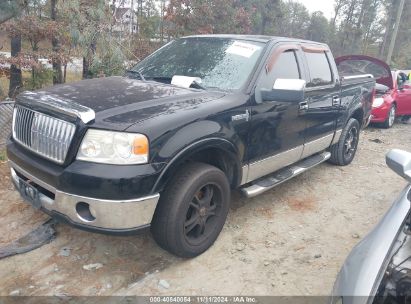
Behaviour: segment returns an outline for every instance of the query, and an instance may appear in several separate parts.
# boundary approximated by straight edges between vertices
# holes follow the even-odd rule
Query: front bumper
[[[373,108],[372,113],[372,117],[371,122],[374,123],[382,123],[386,121],[387,120],[390,108],[385,102],[381,107],[377,108]]]
[[[32,175],[14,163],[10,161],[11,172],[12,180],[17,190],[21,193],[21,184],[27,182],[38,190],[38,194],[36,197],[37,207],[54,217],[67,222],[81,229],[109,233],[129,233],[149,226],[159,199],[159,194],[128,200],[107,200],[81,196],[63,192]],[[29,200],[30,203],[34,203]]]

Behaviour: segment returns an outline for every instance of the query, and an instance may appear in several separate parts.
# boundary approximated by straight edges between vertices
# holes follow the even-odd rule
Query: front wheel
[[[162,194],[153,218],[151,229],[154,238],[159,245],[164,249],[178,256],[186,258],[191,258],[199,255],[204,252],[213,245],[224,225],[229,210],[230,194],[230,186],[226,176],[223,172],[216,167],[201,163],[189,163],[180,170],[172,179]]]
[[[396,116],[396,106],[394,105],[392,105],[388,113],[388,116],[386,120],[383,124],[384,128],[388,129],[392,127],[394,125]]]
[[[337,144],[333,145],[330,150],[331,154],[330,162],[337,165],[342,166],[346,166],[350,164],[353,160],[355,156],[357,149],[359,141],[360,131],[360,126],[359,122],[355,119],[351,118],[348,122],[342,133],[340,138]]]

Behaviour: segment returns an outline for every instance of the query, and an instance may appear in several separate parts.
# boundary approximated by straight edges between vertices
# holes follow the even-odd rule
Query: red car
[[[390,67],[384,62],[373,57],[352,55],[339,58],[336,60],[344,63],[339,67],[346,75],[358,73],[372,74],[376,79],[377,83],[376,90],[376,96],[373,103],[372,117],[371,122],[381,124],[386,128],[391,128],[394,124],[396,117],[402,117],[405,121],[411,117],[411,85],[408,81],[407,75],[401,71],[391,71]]]

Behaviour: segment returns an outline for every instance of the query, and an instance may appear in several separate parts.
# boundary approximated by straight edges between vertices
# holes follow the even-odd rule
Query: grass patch
[[[4,150],[0,150],[0,161],[2,162],[7,160],[7,158],[6,151]]]
[[[6,77],[0,77],[0,101],[4,100],[8,95],[9,85],[9,79]],[[66,78],[66,83],[68,83],[78,81],[82,79],[82,71],[67,71]],[[23,82],[26,87],[24,90],[30,89],[26,86],[30,86],[31,78],[31,72],[29,71],[23,71]],[[53,86],[52,80],[52,76],[44,83],[43,87]]]
[[[7,96],[9,84],[9,80],[5,77],[0,77],[0,101],[6,98]]]

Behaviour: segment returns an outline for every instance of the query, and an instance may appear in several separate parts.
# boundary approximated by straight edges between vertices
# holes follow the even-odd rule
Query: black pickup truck
[[[326,45],[314,42],[274,37],[221,35],[187,37],[172,41],[139,63],[123,76],[86,80],[19,95],[15,104],[12,135],[6,148],[13,182],[24,199],[53,217],[83,229],[104,233],[129,234],[149,226],[158,245],[179,256],[193,257],[207,250],[217,238],[224,224],[229,209],[231,189],[238,189],[248,197],[253,197],[325,161],[343,166],[350,164],[355,155],[361,128],[368,124],[376,81],[369,75],[356,75],[340,79],[334,58]]]

